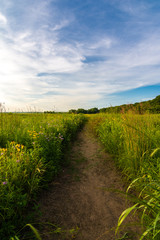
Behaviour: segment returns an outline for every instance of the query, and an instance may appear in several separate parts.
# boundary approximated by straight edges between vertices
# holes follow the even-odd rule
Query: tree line
[[[69,113],[80,114],[78,113],[88,114],[105,113],[126,113],[130,111],[134,112],[138,114],[143,114],[147,112],[148,113],[160,113],[160,95],[157,96],[157,97],[152,100],[140,102],[139,103],[137,102],[133,104],[124,104],[119,106],[109,107],[99,109],[95,107],[87,110],[82,108],[76,109],[78,110],[74,109],[69,110]]]

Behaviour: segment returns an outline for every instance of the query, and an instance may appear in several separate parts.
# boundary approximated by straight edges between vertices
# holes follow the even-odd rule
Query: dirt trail
[[[43,230],[40,231],[42,235],[43,240],[74,239],[79,240],[111,240],[120,239],[120,237],[125,236],[121,239],[138,239],[138,234],[133,227],[128,227],[116,238],[114,233],[118,218],[122,212],[126,207],[126,200],[122,195],[115,192],[108,191],[107,188],[112,188],[124,190],[124,184],[119,173],[116,169],[110,156],[103,151],[103,148],[95,137],[93,137],[89,130],[88,125],[87,124],[79,134],[77,139],[73,145],[71,151],[67,157],[71,159],[72,163],[72,166],[64,170],[63,174],[49,185],[49,190],[44,192],[39,202],[42,215],[38,221],[51,223],[54,225],[44,225]],[[51,232],[56,229],[57,234]],[[54,227],[55,223],[59,228]],[[134,220],[130,218],[130,222]]]

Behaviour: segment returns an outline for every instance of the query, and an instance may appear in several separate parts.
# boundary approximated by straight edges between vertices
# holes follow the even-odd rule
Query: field
[[[51,179],[58,174],[61,168],[64,164],[63,159],[64,152],[76,135],[76,133],[82,126],[85,120],[85,117],[81,115],[53,114],[15,114],[1,113],[0,116],[0,193],[0,239],[9,239],[9,237],[14,236],[17,227],[23,226],[23,216],[26,212],[25,211],[28,206],[34,207],[34,200],[39,189],[46,186]]]
[[[0,116],[0,204],[0,239],[15,239],[16,231],[18,226],[24,226],[27,220],[23,218],[29,206],[31,210],[36,209],[35,200],[39,190],[47,185],[60,171],[65,164],[64,159],[64,154],[69,147],[69,145],[75,138],[77,132],[84,124],[87,118],[90,119],[88,123],[90,127],[103,144],[106,151],[113,156],[116,165],[121,171],[126,180],[127,185],[129,186],[127,190],[128,198],[133,201],[133,206],[125,210],[120,217],[117,230],[121,225],[130,212],[136,211],[140,213],[141,221],[143,228],[141,239],[160,239],[160,228],[159,224],[160,218],[159,214],[160,210],[160,119],[158,114],[148,114],[138,115],[133,113],[121,114],[96,114],[88,116],[79,114],[45,114],[39,113],[31,114],[17,114],[1,113]]]
[[[92,125],[105,148],[107,152],[114,156],[115,163],[121,170],[125,176],[128,183],[130,184],[127,190],[128,196],[134,203],[132,207],[125,210],[119,219],[118,226],[119,227],[130,212],[137,210],[141,213],[141,222],[143,226],[143,233],[140,239],[160,239],[160,228],[159,224],[160,218],[159,214],[160,212],[160,115],[151,115],[147,114],[141,115],[131,114],[104,114],[92,117]],[[134,189],[137,192],[137,198],[129,192]]]

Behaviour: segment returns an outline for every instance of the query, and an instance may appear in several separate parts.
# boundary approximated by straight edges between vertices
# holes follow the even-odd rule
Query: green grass
[[[27,208],[30,206],[32,212],[32,207],[40,188],[47,186],[47,183],[57,175],[64,164],[64,154],[69,147],[69,143],[75,139],[76,133],[84,123],[86,118],[82,115],[58,114],[13,114],[1,113],[0,116],[0,239],[20,239],[22,233],[18,230],[29,222],[26,218]],[[91,131],[94,129],[104,146],[107,152],[113,155],[117,167],[120,168],[130,184],[128,190],[129,198],[134,200],[133,206],[123,212],[119,220],[118,227],[120,227],[126,217],[132,212],[137,211],[141,213],[141,223],[144,230],[140,239],[152,239],[156,240],[160,239],[160,115],[148,115],[150,114],[138,115],[130,113],[128,114],[100,114],[91,116],[89,124]],[[85,160],[80,157],[75,160],[79,164]],[[138,193],[136,198],[132,193],[132,189]],[[79,176],[76,172],[75,180],[80,181]]]
[[[130,212],[134,212],[136,210],[141,213],[141,223],[143,226],[144,231],[140,239],[153,239],[157,240],[160,239],[160,115],[153,115],[149,114],[139,115],[132,113],[127,114],[100,114],[97,116],[93,116],[90,120],[92,125],[104,146],[107,152],[114,156],[115,163],[121,170],[131,184],[129,185],[128,194],[130,194],[130,189],[135,189],[139,194],[138,198],[130,195],[130,198],[134,200],[134,205],[123,212],[119,220],[118,227],[121,225]]]
[[[20,226],[24,226],[26,221],[25,216],[27,213],[27,208],[32,206],[40,189],[41,188],[47,186],[47,183],[53,179],[59,172],[64,163],[63,156],[70,143],[75,137],[77,132],[84,123],[86,118],[82,115],[56,114],[13,114],[1,113],[0,116],[0,239],[8,239],[16,235],[16,232]]]

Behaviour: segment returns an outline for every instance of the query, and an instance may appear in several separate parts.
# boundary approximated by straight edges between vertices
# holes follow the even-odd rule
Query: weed
[[[144,231],[140,239],[153,239],[158,240],[160,237],[160,229],[159,225],[160,221],[159,211],[160,199],[160,183],[159,179],[160,175],[160,146],[159,142],[160,136],[160,119],[158,114],[152,115],[150,114],[138,115],[131,113],[126,114],[101,114],[96,118],[100,121],[97,121],[95,116],[90,119],[91,123],[104,146],[107,151],[114,156],[115,161],[117,165],[123,172],[131,183],[128,189],[134,188],[136,192],[140,192],[138,198],[134,198],[134,202],[133,206],[125,210],[120,217],[118,222],[117,231],[124,220],[130,213],[135,211],[141,212],[142,215],[141,220],[141,224],[143,225]]]
[[[64,153],[72,139],[74,139],[76,133],[80,128],[84,122],[85,118],[83,115],[55,114],[54,115],[46,114],[8,114],[0,110],[0,239],[9,239],[10,236],[14,236],[19,226],[25,225],[25,216],[28,208],[29,204],[33,203],[40,188],[45,186],[50,180],[58,174],[63,164],[63,159]],[[27,225],[34,231],[31,225]],[[0,109],[3,110],[1,104]],[[17,234],[15,238],[18,238]]]

